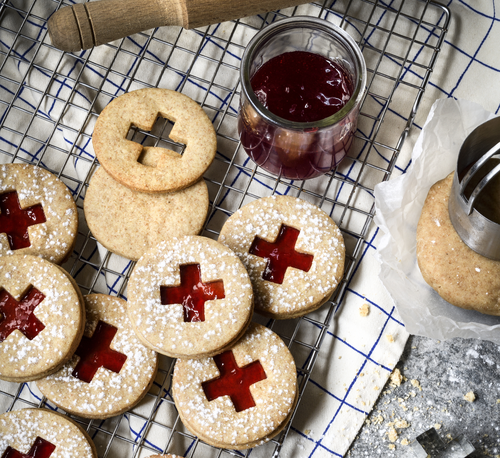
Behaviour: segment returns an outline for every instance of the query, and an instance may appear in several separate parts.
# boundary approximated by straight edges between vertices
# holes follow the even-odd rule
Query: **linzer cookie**
[[[468,247],[462,240],[455,230],[449,216],[448,201],[452,187],[453,173],[446,178],[435,183],[430,189],[424,204],[417,228],[417,258],[419,267],[425,281],[446,301],[461,308],[474,310],[487,314],[500,316],[500,262],[485,258]]]
[[[15,164],[0,165],[0,255],[22,254],[37,255],[57,264],[62,263],[71,253],[76,239],[78,226],[78,215],[76,206],[68,189],[57,177],[42,168],[30,165]]]
[[[70,418],[45,409],[24,409],[10,412],[0,415],[0,457],[5,458],[55,458],[59,457],[70,458],[98,458],[95,446],[87,433]]]
[[[216,150],[216,135],[211,122],[201,107],[189,97],[171,90],[155,88],[146,88],[123,94],[107,105],[98,118],[92,138],[93,147],[100,163],[115,180],[132,189],[147,192],[169,192],[182,189],[198,181],[214,159]],[[148,132],[152,129],[158,116],[169,119],[175,123],[170,133],[170,138],[175,141],[187,145],[182,156],[173,156],[165,153],[166,149],[153,147],[161,157],[155,166],[144,164],[140,161],[144,146],[126,139],[132,124]]]
[[[240,338],[249,324],[253,308],[253,295],[250,281],[244,266],[232,251],[215,241],[204,237],[194,236],[188,236],[180,238],[171,238],[164,241],[143,256],[139,261],[133,271],[128,284],[128,313],[135,331],[144,344],[157,351],[168,356],[180,358],[198,358],[215,354],[220,352]]]
[[[299,199],[287,196],[272,196],[254,201],[246,205],[232,215],[225,223],[220,234],[219,241],[234,251],[240,258],[247,269],[251,278],[255,296],[255,310],[264,315],[278,319],[294,318],[315,310],[328,300],[337,287],[343,275],[344,267],[345,249],[342,234],[331,218],[324,212],[315,206]]]
[[[83,334],[85,321],[83,300],[77,286],[63,269],[39,257],[24,255],[0,256],[0,379],[16,382],[36,380],[56,371],[64,362],[71,358],[78,345]]]
[[[244,449],[253,447],[269,440],[284,429],[290,418],[297,400],[297,381],[296,368],[292,355],[279,336],[264,326],[252,323],[243,337],[234,347],[216,356],[199,360],[177,360],[173,377],[173,397],[181,419],[185,426],[194,434],[208,444],[223,448]]]
[[[175,193],[146,193],[132,190],[114,180],[101,166],[91,178],[84,202],[85,217],[92,233],[99,242],[111,251],[132,260],[137,260],[147,251],[169,236],[197,235],[201,231],[208,212],[209,198],[206,183],[202,180],[189,187]],[[155,164],[158,153],[145,148],[149,163]],[[179,154],[165,150],[170,156]]]
[[[88,418],[104,419],[125,412],[137,404],[148,391],[156,375],[157,363],[156,353],[144,347],[135,336],[126,315],[126,302],[120,298],[99,294],[85,296],[87,319],[84,336],[73,357],[58,372],[37,382],[38,388],[50,401],[68,412]]]

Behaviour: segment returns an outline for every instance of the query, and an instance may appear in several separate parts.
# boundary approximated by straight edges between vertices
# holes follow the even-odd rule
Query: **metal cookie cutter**
[[[447,444],[440,438],[437,432],[433,427],[418,436],[415,441],[410,444],[410,449],[414,458],[466,458],[471,456],[475,449],[469,441],[462,435],[460,435],[449,443]]]
[[[448,205],[450,218],[454,228],[465,244],[480,255],[496,261],[500,261],[500,116],[482,124],[473,131],[465,140],[460,150]]]

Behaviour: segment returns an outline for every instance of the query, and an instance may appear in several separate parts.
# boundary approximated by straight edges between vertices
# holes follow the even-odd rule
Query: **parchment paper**
[[[443,99],[435,102],[413,150],[412,161],[407,173],[387,182],[381,183],[375,187],[376,223],[383,234],[377,253],[381,265],[379,277],[393,299],[409,333],[442,340],[457,337],[486,339],[500,344],[500,318],[458,308],[443,300],[424,280],[417,265],[416,254],[416,230],[421,211],[429,189],[436,182],[455,170],[460,147],[469,133],[480,124],[494,117],[492,113],[486,111],[479,105],[465,100]]]

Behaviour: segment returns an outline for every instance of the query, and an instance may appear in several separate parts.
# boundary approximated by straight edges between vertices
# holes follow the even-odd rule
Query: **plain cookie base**
[[[155,353],[141,344],[135,335],[126,315],[126,301],[117,297],[100,294],[85,295],[85,301],[87,313],[86,336],[92,335],[99,319],[119,329],[111,342],[110,348],[118,351],[127,355],[127,359],[118,374],[100,367],[90,383],[84,382],[71,375],[79,359],[77,355],[72,358],[57,372],[36,382],[38,388],[52,403],[70,413],[89,419],[104,419],[124,413],[139,403],[148,392],[155,378],[158,366],[158,359]],[[128,395],[128,399],[123,398]]]
[[[208,212],[209,199],[207,186],[203,179],[191,186],[175,193],[162,193],[152,194],[132,190],[114,180],[101,166],[91,178],[84,202],[84,211],[89,228],[96,239],[106,248],[112,252],[129,259],[136,261],[146,252],[158,244],[161,240],[173,236],[196,235],[201,231]]]
[[[448,208],[448,202],[453,180],[453,173],[432,186],[425,201],[417,228],[417,259],[420,270],[426,282],[445,300],[451,304],[461,308],[473,310],[486,314],[500,316],[500,263],[486,258],[476,253],[465,244],[455,230],[449,217]]]
[[[0,438],[12,437],[9,441],[4,443],[23,453],[27,453],[38,436],[56,445],[56,454],[58,446],[64,450],[57,455],[69,458],[97,458],[97,450],[88,433],[79,425],[68,417],[44,408],[16,410],[0,415]],[[32,427],[37,422],[49,429],[45,430]],[[5,450],[1,447],[3,439],[0,443],[0,453],[2,457]],[[20,431],[20,427],[26,427],[26,431]],[[57,441],[52,437],[57,436]]]

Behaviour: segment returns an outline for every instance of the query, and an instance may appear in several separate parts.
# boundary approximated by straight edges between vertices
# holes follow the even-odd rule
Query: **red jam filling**
[[[295,51],[279,55],[264,63],[251,78],[251,86],[259,101],[272,113],[287,120],[297,122],[313,122],[329,117],[341,109],[349,100],[353,92],[352,83],[346,71],[337,63],[318,54],[301,51]]]
[[[229,395],[237,413],[243,411],[256,405],[249,388],[252,385],[267,378],[266,374],[261,364],[258,360],[251,363],[241,368],[237,364],[232,351],[229,350],[218,355],[213,358],[221,375],[216,379],[201,383],[208,401],[214,400],[221,396]]]
[[[293,267],[308,272],[311,267],[314,256],[309,254],[297,252],[295,246],[300,231],[294,228],[284,225],[282,225],[276,241],[271,243],[256,236],[250,248],[249,253],[263,258],[267,260],[267,264],[262,276],[264,280],[280,284],[282,284],[288,267]]]
[[[128,356],[109,348],[112,341],[117,331],[117,328],[102,321],[99,321],[92,337],[83,336],[81,341],[75,353],[81,358],[73,371],[72,375],[87,383],[91,382],[95,374],[101,366],[116,373],[119,373]]]
[[[34,443],[27,454],[24,454],[16,450],[9,446],[7,448],[3,454],[1,458],[49,458],[52,454],[56,448],[56,446],[44,439],[39,437],[37,437]]]
[[[181,284],[178,286],[160,286],[161,303],[164,305],[179,304],[183,304],[184,314],[184,322],[201,322],[205,321],[205,302],[210,300],[221,299],[225,298],[224,286],[222,279],[207,283],[201,282],[201,270],[199,264],[180,265],[180,274]]]
[[[45,295],[32,286],[23,296],[19,302],[10,294],[5,290],[0,291],[0,342],[3,342],[16,328],[20,331],[30,340],[36,337],[46,326],[33,314],[36,307],[45,299]]]
[[[6,233],[9,243],[10,249],[13,250],[29,247],[31,243],[29,239],[28,228],[30,226],[46,222],[44,212],[41,204],[37,204],[22,210],[16,191],[0,194],[0,233]]]

